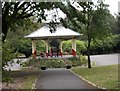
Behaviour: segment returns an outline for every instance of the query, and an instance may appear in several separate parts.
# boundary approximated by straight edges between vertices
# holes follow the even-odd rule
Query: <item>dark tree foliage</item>
[[[74,0],[71,4],[71,2],[67,2],[67,4],[65,5],[61,2],[62,3],[57,3],[55,4],[57,8],[59,8],[67,15],[67,19],[61,19],[62,24],[66,27],[72,28],[72,29],[76,31],[81,32],[83,31],[83,33],[87,40],[87,48],[88,64],[88,68],[91,68],[90,53],[91,40],[94,40],[98,38],[102,39],[103,38],[108,35],[110,29],[111,29],[110,25],[108,21],[109,17],[109,12],[107,8],[108,5],[104,4],[103,2],[99,2],[97,6],[95,6],[93,2],[76,2],[80,5],[78,6],[81,6],[83,10],[79,10],[75,8],[72,4],[73,2],[74,4]]]
[[[118,34],[120,34],[120,13],[119,12],[117,17],[118,19],[117,26],[118,24]]]
[[[41,21],[41,19],[45,19],[44,11],[45,13],[44,9],[48,9],[52,8],[52,3],[48,2],[39,2],[41,3],[33,2],[27,2],[21,1],[23,2],[2,2],[2,34],[3,32],[2,37],[2,41],[3,43],[6,38],[8,30],[14,31],[13,30],[14,26],[24,25],[24,23],[22,23],[28,19],[28,18],[32,16],[36,16],[38,19],[38,21]]]
[[[31,29],[31,25],[33,26],[34,24],[30,24],[31,22],[31,17],[37,17],[39,23],[40,21],[41,23],[41,19],[45,19],[45,14],[44,16],[45,9],[49,9],[52,8],[52,3],[48,2],[43,2],[39,3],[33,2],[28,2],[20,1],[22,2],[15,1],[17,2],[2,2],[2,34],[3,50],[2,57],[3,55],[2,64],[3,80],[4,81],[9,81],[9,77],[8,72],[4,69],[5,67],[8,63],[12,59],[16,57],[16,52],[19,52],[25,54],[27,57],[31,55],[31,45],[27,44],[28,41],[26,42],[25,41],[16,37],[16,36],[17,35],[12,35],[10,36],[14,38],[15,40],[15,37],[17,41],[17,38],[19,40],[22,40],[23,42],[22,42],[18,41],[17,43],[23,43],[22,44],[15,45],[15,48],[14,45],[16,42],[16,41],[12,41],[8,39],[5,38],[7,37],[7,33],[10,31],[15,31],[28,30],[29,33]],[[18,35],[21,36],[19,33],[18,31]],[[21,31],[24,32],[26,31]],[[9,45],[11,44],[12,46]],[[33,20],[32,22],[34,22]],[[23,35],[22,37],[24,37]],[[23,41],[24,42],[25,42],[24,44]],[[5,40],[6,39],[6,42]]]

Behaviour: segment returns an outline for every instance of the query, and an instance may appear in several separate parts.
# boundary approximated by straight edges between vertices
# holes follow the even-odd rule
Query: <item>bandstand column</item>
[[[32,40],[32,53],[34,58],[36,58],[36,40]]]
[[[48,59],[48,49],[49,51],[48,46],[48,41],[47,39],[45,45],[46,43],[46,56]]]
[[[62,41],[60,44],[60,55],[62,58]]]
[[[72,39],[72,55],[75,56],[76,56],[76,39]]]

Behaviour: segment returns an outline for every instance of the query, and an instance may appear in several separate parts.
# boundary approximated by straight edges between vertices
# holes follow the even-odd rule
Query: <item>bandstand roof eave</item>
[[[81,36],[76,36],[70,35],[72,36],[50,36],[38,37],[26,37],[25,35],[25,38],[33,39],[38,40],[40,39],[43,40],[56,38],[57,39],[72,39],[73,38],[77,39]]]
[[[56,31],[53,33],[50,32],[49,29],[50,31],[49,26],[44,26],[37,30],[38,31],[33,32],[30,34],[26,36],[25,37],[25,38],[36,39],[44,39],[42,40],[46,39],[55,38],[62,39],[66,39],[79,38],[80,36],[80,34],[79,33],[72,30],[68,28],[66,28],[61,25],[59,25],[58,27],[57,25]]]

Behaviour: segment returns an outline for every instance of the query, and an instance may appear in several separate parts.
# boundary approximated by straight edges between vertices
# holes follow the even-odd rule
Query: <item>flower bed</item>
[[[68,59],[63,59],[65,60],[61,59],[50,59],[44,60],[46,59],[41,59],[39,62],[39,67],[53,68],[71,68],[72,66],[76,67],[74,66],[80,66],[84,64],[87,64],[87,61],[84,56],[79,57],[81,58],[72,57]],[[68,66],[70,67],[67,67]]]

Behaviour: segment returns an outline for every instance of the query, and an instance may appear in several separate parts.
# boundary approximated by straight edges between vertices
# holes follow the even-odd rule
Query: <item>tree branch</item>
[[[21,17],[24,17],[25,14],[27,14],[28,11],[30,11],[30,10],[27,10],[29,7],[30,6],[30,2],[26,8],[23,9],[21,14],[18,15],[16,18],[21,18]],[[27,11],[26,10],[27,10]]]
[[[5,2],[4,7],[5,9],[2,13],[5,18],[7,15],[8,15],[10,6],[9,3],[10,2]]]
[[[16,4],[15,2],[14,10],[12,16],[14,17],[17,13],[19,11],[16,10],[18,6],[20,3],[21,2],[17,2]]]
[[[14,10],[12,15],[12,17],[14,17],[15,18],[17,16],[17,14],[19,10],[22,10],[22,9],[26,3],[27,4],[27,2],[24,2],[20,5],[21,2],[19,2],[15,4]],[[20,6],[19,5],[20,5]]]
[[[28,14],[24,16],[20,16],[16,18],[21,19],[27,18],[33,16],[33,14],[31,13]]]

